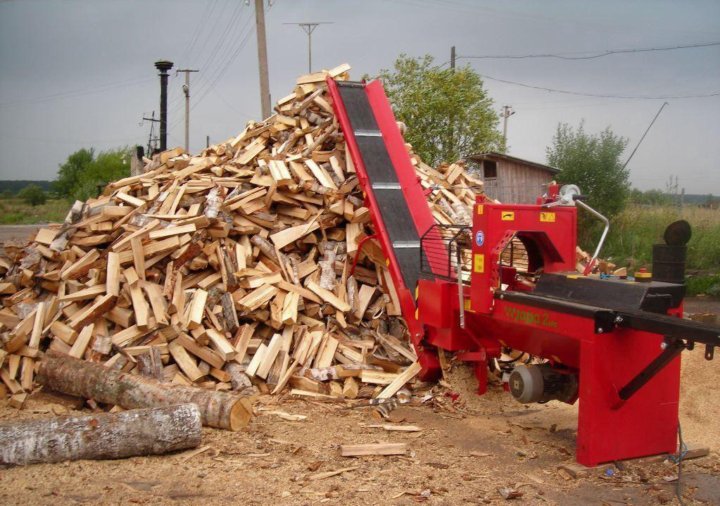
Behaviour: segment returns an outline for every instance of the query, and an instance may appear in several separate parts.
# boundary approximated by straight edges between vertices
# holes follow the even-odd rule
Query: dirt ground
[[[380,421],[373,408],[350,409],[343,405],[281,397],[261,396],[256,403],[257,416],[248,428],[235,433],[203,428],[203,453],[188,452],[111,461],[82,461],[8,468],[0,470],[0,504],[214,504],[241,503],[250,505],[373,504],[498,504],[507,502],[498,489],[511,489],[522,495],[513,501],[520,504],[678,504],[675,494],[676,465],[656,459],[643,459],[600,466],[575,477],[558,466],[567,465],[576,470],[574,460],[577,408],[553,401],[544,405],[520,406],[496,383],[484,397],[475,396],[471,370],[459,365],[448,378],[458,398],[441,397],[435,405],[403,406],[390,413],[390,421]],[[693,446],[710,447],[710,456],[683,462],[682,485],[686,504],[720,504],[720,399],[715,394],[720,364],[704,360],[701,348],[683,355],[681,418],[684,439]],[[0,421],[88,413],[75,399],[39,391],[18,412],[0,400]],[[406,442],[411,450],[407,456],[340,458],[339,444]],[[720,301],[693,298],[685,305],[688,312],[720,312]],[[389,432],[370,424],[418,425],[420,432]],[[307,416],[303,421],[288,421],[272,411]],[[325,472],[346,470],[332,477],[322,477]]]
[[[7,241],[21,241],[34,236],[41,225],[2,225],[0,228],[0,245],[4,244]]]
[[[257,416],[247,429],[234,433],[205,428],[203,434],[203,453],[185,452],[162,456],[140,457],[114,461],[82,461],[8,468],[0,472],[0,504],[150,503],[155,504],[221,504],[241,502],[252,505],[369,504],[498,504],[506,502],[498,489],[509,488],[523,494],[514,501],[523,504],[678,504],[675,495],[676,464],[645,459],[599,466],[576,478],[558,466],[568,465],[573,469],[577,407],[554,402],[543,405],[520,406],[496,383],[484,397],[474,395],[471,369],[458,365],[448,379],[459,396],[455,402],[445,397],[437,405],[403,406],[390,413],[390,421],[380,421],[372,407],[350,409],[342,405],[280,397],[261,396],[256,404]],[[710,456],[683,462],[683,492],[687,504],[720,504],[720,400],[710,394],[719,375],[716,362],[707,363],[699,350],[684,355],[681,421],[686,443],[711,448]],[[21,412],[9,407],[6,401],[0,401],[0,420],[47,417],[80,412],[77,400],[43,392],[34,394]],[[339,456],[339,444],[407,442],[411,451],[407,456],[344,458]],[[420,432],[389,432],[370,424],[418,425]],[[273,411],[307,416],[303,421],[287,421]],[[323,473],[346,469],[341,475],[317,479]]]

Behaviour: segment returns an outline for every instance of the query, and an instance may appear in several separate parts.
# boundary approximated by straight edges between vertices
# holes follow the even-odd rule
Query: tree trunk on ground
[[[172,384],[163,384],[151,378],[136,376],[110,369],[98,364],[53,354],[47,356],[40,364],[37,380],[51,389],[64,393],[93,399],[99,402],[118,405],[127,409],[163,406],[185,403],[192,403],[197,405],[200,411],[203,425],[222,429],[237,430],[247,425],[252,415],[252,409],[248,400],[228,393]]]
[[[169,452],[197,447],[201,441],[201,420],[199,408],[192,403],[149,409],[132,410],[118,413],[105,413],[80,417],[63,417],[46,420],[29,420],[0,423],[0,464],[23,465],[37,463],[49,463],[69,460],[90,459],[94,460],[124,458],[132,456],[162,454]]]

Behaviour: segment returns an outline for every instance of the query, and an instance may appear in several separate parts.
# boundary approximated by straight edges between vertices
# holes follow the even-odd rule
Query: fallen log
[[[192,403],[164,407],[133,410],[116,413],[105,413],[79,417],[63,417],[46,420],[27,420],[0,423],[0,465],[24,465],[38,463],[50,463],[70,460],[87,459],[99,460],[124,458],[132,456],[161,454],[198,447],[201,441],[201,418],[199,408]]]
[[[200,410],[202,425],[236,431],[248,425],[252,414],[252,408],[248,400],[225,392],[204,390],[200,388],[161,383],[152,378],[132,375],[97,364],[49,353],[40,364],[37,380],[42,384],[53,390],[72,395],[93,399],[98,402],[113,404],[129,409],[163,406],[186,403],[196,404]]]

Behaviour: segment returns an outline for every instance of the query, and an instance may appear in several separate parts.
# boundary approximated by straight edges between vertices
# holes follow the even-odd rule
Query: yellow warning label
[[[515,213],[512,211],[502,211],[501,214],[501,220],[504,221],[514,221],[515,217]]]
[[[556,213],[552,212],[541,212],[540,215],[540,222],[554,223],[556,220]]]
[[[482,204],[477,206],[477,214],[479,215],[483,215],[484,211],[484,204],[483,206]]]
[[[474,272],[476,273],[480,273],[480,274],[484,273],[484,254],[475,254],[474,257]]]

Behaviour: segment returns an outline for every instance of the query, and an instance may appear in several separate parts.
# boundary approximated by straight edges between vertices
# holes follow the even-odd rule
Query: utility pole
[[[199,72],[199,70],[193,69],[180,69],[176,70],[176,75],[179,73],[185,73],[185,83],[183,86],[183,90],[185,97],[185,151],[188,152],[190,151],[189,147],[189,143],[190,101],[190,73]]]
[[[150,131],[148,139],[147,152],[148,156],[151,157],[157,145],[158,137],[154,137],[154,131],[155,123],[160,123],[160,120],[155,118],[155,111],[153,110],[150,118],[143,116],[142,120],[150,122]]]
[[[506,147],[507,143],[507,126],[509,117],[515,114],[515,110],[512,110],[512,106],[505,105],[500,115],[503,119],[503,143]]]
[[[261,110],[263,119],[268,118],[271,114],[269,83],[267,47],[266,38],[264,10],[263,0],[255,0],[256,26],[258,53],[261,102]]]
[[[283,23],[286,24],[290,24],[299,26],[308,36],[308,73],[312,73],[312,34],[317,27],[322,24],[332,24],[332,22],[300,22],[298,23]]]
[[[161,95],[160,98],[160,150],[164,152],[167,148],[167,96],[168,72],[173,66],[173,62],[162,60],[155,62],[155,66],[160,72]]]
[[[457,47],[453,46],[451,48],[450,67],[454,73],[454,71],[456,66],[456,48]]]

